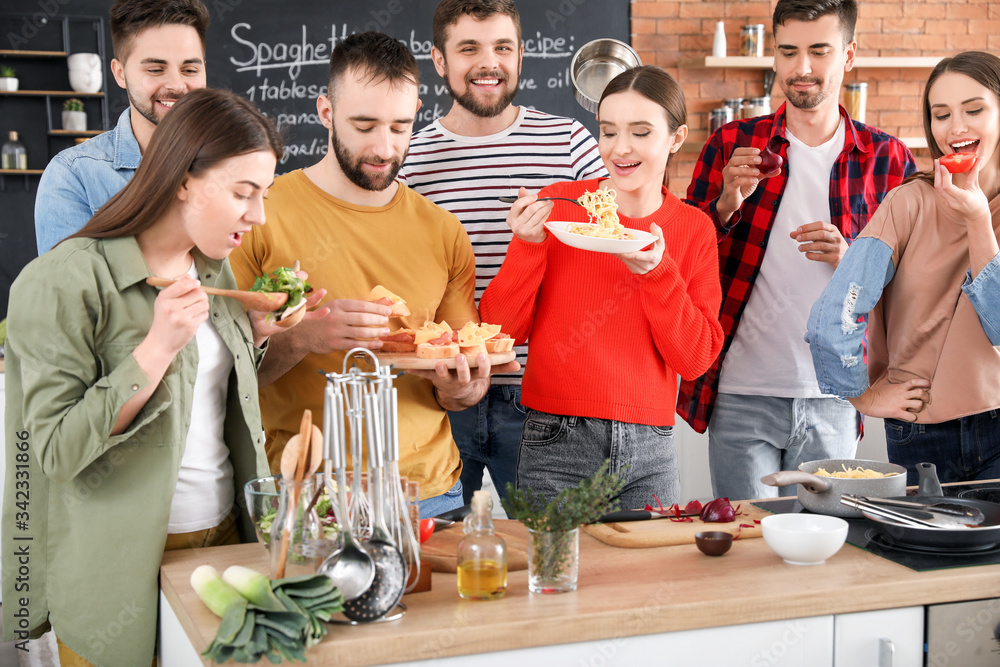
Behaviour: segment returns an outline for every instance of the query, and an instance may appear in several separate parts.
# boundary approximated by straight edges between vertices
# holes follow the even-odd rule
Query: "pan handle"
[[[809,491],[815,494],[827,493],[832,487],[832,482],[821,477],[800,471],[781,471],[763,476],[760,481],[766,485],[779,487],[800,484]]]
[[[937,473],[935,464],[924,462],[916,464],[919,479],[918,496],[942,496],[944,495]]]

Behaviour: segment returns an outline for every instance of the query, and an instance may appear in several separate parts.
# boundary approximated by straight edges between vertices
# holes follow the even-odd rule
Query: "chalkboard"
[[[448,112],[452,101],[431,60],[432,17],[439,0],[377,0],[369,2],[339,2],[326,4],[327,10],[313,10],[310,17],[297,11],[275,12],[273,3],[258,3],[251,8],[246,0],[225,0],[213,4],[213,22],[208,47],[210,85],[229,88],[248,97],[275,120],[286,135],[286,153],[278,169],[281,173],[316,162],[327,149],[327,134],[315,114],[315,97],[325,92],[330,52],[339,40],[354,32],[377,29],[406,43],[417,59],[421,70],[420,97],[423,103],[415,125],[417,130]],[[629,43],[629,4],[627,0],[525,0],[520,3],[524,57],[520,87],[515,103],[535,107],[551,113],[579,118],[596,134],[596,121],[574,99],[568,66],[576,49],[591,40],[608,36]],[[224,12],[226,1],[233,7]]]
[[[431,62],[432,17],[439,0],[380,0],[309,2],[279,2],[275,0],[205,0],[212,17],[207,39],[208,86],[231,89],[250,98],[282,127],[287,150],[277,170],[282,173],[317,162],[327,150],[327,134],[315,114],[315,96],[325,93],[329,56],[337,42],[355,31],[378,30],[402,40],[413,50],[421,69],[421,105],[416,130],[448,112],[452,101]],[[520,0],[519,5],[525,51],[519,92],[514,103],[579,119],[596,135],[595,119],[575,101],[568,69],[575,49],[594,39],[607,37],[630,43],[629,0]],[[105,80],[109,113],[107,125],[96,105],[87,106],[90,128],[109,129],[128,104],[127,96],[116,85],[110,72],[111,44],[107,22],[110,0],[4,0],[3,13],[24,15],[0,33],[0,49],[57,49],[61,38],[48,19],[55,15],[104,17],[106,51]],[[0,319],[6,315],[8,288],[22,267],[34,257],[33,205],[38,176],[5,178],[0,203],[4,215],[0,216]],[[68,89],[64,60],[17,62],[33,80],[33,88]],[[0,132],[39,124],[39,106],[7,98],[2,101]],[[21,133],[29,154],[29,167],[42,169],[49,157],[72,142],[59,137],[44,137],[44,119],[40,135]],[[70,51],[95,50],[90,46]]]

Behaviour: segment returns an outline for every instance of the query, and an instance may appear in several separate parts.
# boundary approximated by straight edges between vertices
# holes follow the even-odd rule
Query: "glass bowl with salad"
[[[258,540],[266,546],[269,544],[271,528],[278,509],[280,496],[279,485],[280,476],[269,476],[248,481],[244,486],[244,494],[248,509],[255,528]],[[315,504],[315,509],[322,525],[326,539],[337,542],[339,538],[333,506],[325,490],[322,473],[316,473],[316,488],[323,489]]]

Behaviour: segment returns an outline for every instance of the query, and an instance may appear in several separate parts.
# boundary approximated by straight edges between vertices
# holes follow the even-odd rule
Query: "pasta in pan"
[[[616,192],[612,190],[603,190],[599,189],[593,192],[586,192],[577,199],[584,206],[592,222],[567,225],[566,230],[573,233],[600,238],[617,239],[629,239],[633,237],[620,222],[617,213],[618,206],[615,200]]]
[[[882,473],[869,469],[858,466],[854,468],[848,468],[842,463],[842,471],[829,472],[821,467],[814,474],[818,476],[828,477],[858,479],[883,478],[897,475],[900,473]]]

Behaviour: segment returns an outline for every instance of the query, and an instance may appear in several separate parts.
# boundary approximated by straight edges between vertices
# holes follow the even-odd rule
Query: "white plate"
[[[629,239],[612,239],[587,236],[567,231],[566,227],[571,224],[581,224],[570,222],[546,222],[545,227],[556,236],[558,240],[569,246],[583,250],[608,253],[628,253],[641,250],[654,242],[657,237],[647,232],[631,229],[627,229],[633,238]]]

